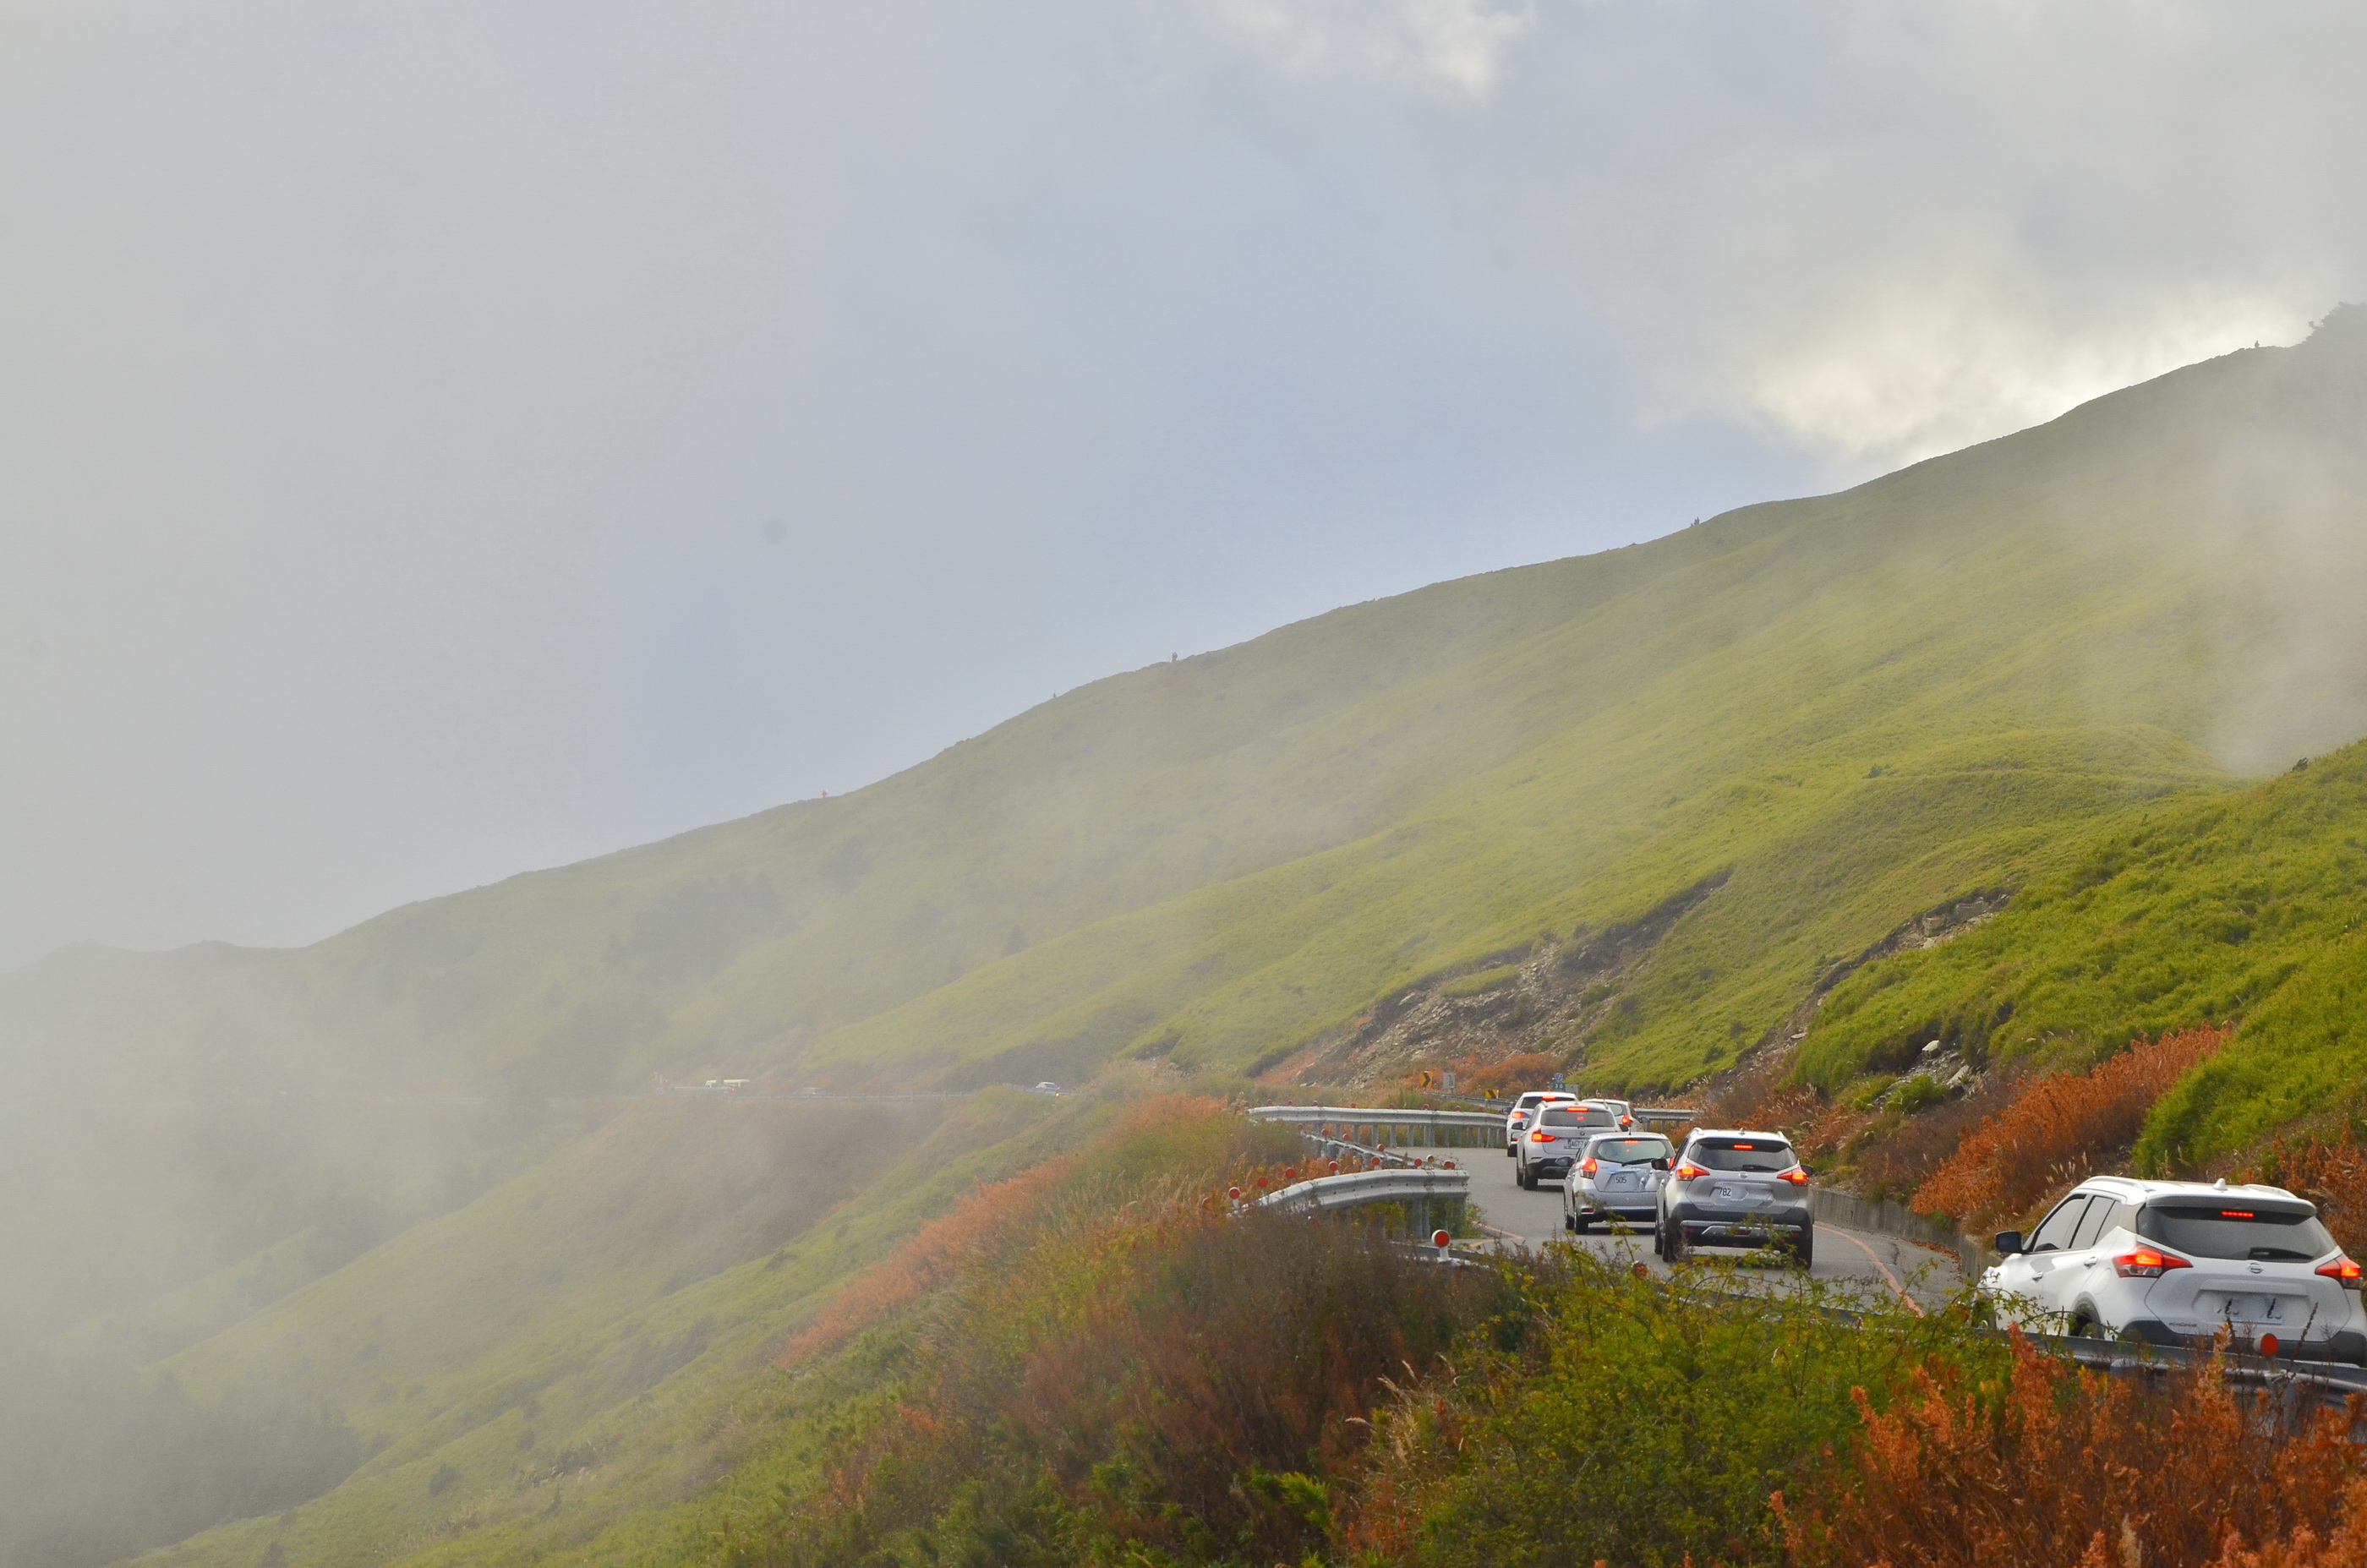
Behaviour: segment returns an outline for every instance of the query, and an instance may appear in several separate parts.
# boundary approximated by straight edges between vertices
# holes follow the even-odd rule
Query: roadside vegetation
[[[863,1280],[788,1348],[778,1375],[821,1397],[652,1561],[732,1565],[1127,1564],[1133,1568],[1605,1563],[1613,1568],[1835,1568],[1870,1563],[2121,1568],[2133,1539],[2156,1568],[2290,1568],[2357,1560],[2350,1526],[2367,1526],[2367,1457],[2346,1440],[2347,1415],[2285,1418],[2204,1370],[2145,1385],[2078,1371],[1949,1309],[1918,1316],[1887,1297],[1765,1291],[1749,1269],[1706,1265],[1661,1284],[1565,1248],[1535,1261],[1445,1269],[1355,1224],[1229,1217],[1217,1195],[1296,1153],[1212,1102],[1144,1100],[1074,1155],[982,1192]],[[560,1561],[618,1561],[595,1545]]]

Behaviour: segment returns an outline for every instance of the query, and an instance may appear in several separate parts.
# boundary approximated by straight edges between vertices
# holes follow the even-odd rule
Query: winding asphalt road
[[[1471,1201],[1478,1207],[1479,1218],[1511,1246],[1512,1237],[1534,1247],[1553,1240],[1569,1240],[1625,1263],[1641,1262],[1658,1275],[1670,1271],[1653,1254],[1648,1229],[1633,1236],[1608,1235],[1598,1230],[1580,1237],[1569,1237],[1562,1226],[1562,1193],[1557,1182],[1532,1191],[1522,1190],[1513,1179],[1513,1161],[1484,1148],[1450,1151],[1472,1175]],[[1818,1224],[1812,1273],[1817,1278],[1876,1284],[1926,1306],[1938,1303],[1960,1286],[1962,1271],[1955,1257],[1893,1236]],[[1747,1253],[1697,1248],[1695,1257],[1745,1258]],[[1776,1272],[1772,1261],[1754,1265]]]

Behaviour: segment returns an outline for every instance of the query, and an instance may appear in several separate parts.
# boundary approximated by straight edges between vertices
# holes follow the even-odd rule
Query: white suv
[[[1517,1157],[1522,1138],[1529,1127],[1529,1119],[1538,1106],[1546,1102],[1572,1101],[1579,1098],[1575,1094],[1562,1091],[1525,1091],[1518,1099],[1507,1115],[1505,1152],[1508,1157]]]
[[[2260,1185],[2201,1184],[2099,1178],[2083,1182],[2025,1238],[2018,1232],[2000,1233],[1994,1243],[2003,1260],[1982,1274],[1979,1291],[1998,1307],[1999,1318],[2036,1329],[2177,1346],[2203,1343],[2225,1330],[2236,1350],[2299,1359],[2367,1364],[2367,1313],[2361,1309],[2361,1270],[2333,1240],[2310,1203],[2282,1189]]]

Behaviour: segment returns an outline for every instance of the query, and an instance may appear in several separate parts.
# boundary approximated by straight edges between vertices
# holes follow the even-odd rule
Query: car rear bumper
[[[2339,1362],[2367,1366],[2367,1333],[2347,1329],[2322,1339],[2293,1340],[2281,1338],[2276,1359]],[[2134,1319],[2117,1331],[2125,1337],[2146,1344],[2182,1348],[2208,1348],[2214,1342],[2213,1336],[2199,1336],[2174,1329],[2157,1319]],[[2244,1337],[2230,1340],[2230,1348],[2241,1354],[2258,1354],[2258,1342]]]
[[[1565,1177],[1574,1162],[1570,1157],[1557,1158],[1541,1156],[1528,1160],[1528,1168],[1541,1177]]]
[[[1614,1200],[1583,1196],[1574,1198],[1574,1208],[1583,1216],[1604,1218],[1615,1217],[1624,1221],[1649,1223],[1657,1218],[1657,1206],[1650,1194],[1641,1194],[1632,1200],[1624,1195]]]
[[[1744,1211],[1716,1209],[1690,1203],[1673,1204],[1670,1217],[1680,1225],[1687,1240],[1709,1245],[1758,1246],[1775,1238],[1808,1236],[1814,1229],[1813,1213],[1805,1205],[1795,1208]]]

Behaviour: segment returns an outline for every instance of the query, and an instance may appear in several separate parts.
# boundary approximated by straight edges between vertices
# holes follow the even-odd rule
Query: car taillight
[[[1689,1181],[1708,1174],[1704,1168],[1688,1162],[1678,1165],[1672,1173],[1677,1180]]]
[[[1529,1134],[1530,1141],[1542,1143],[1553,1141],[1552,1135],[1541,1129]]]
[[[2116,1273],[2123,1278],[2159,1278],[2166,1270],[2191,1268],[2190,1261],[2174,1255],[2150,1248],[2140,1248],[2130,1252],[2113,1257],[2112,1261]]]
[[[1805,1185],[1810,1180],[1806,1172],[1796,1168],[1778,1173],[1778,1179],[1795,1185]]]
[[[1597,1173],[1598,1161],[1591,1156],[1582,1162],[1580,1168],[1582,1175],[1591,1177]],[[2354,1282],[2353,1288],[2356,1288],[2357,1268],[2352,1264],[2352,1279]]]
[[[2361,1265],[2344,1255],[2318,1267],[2315,1271],[2318,1275],[2331,1279],[2347,1290],[2359,1291],[2362,1286]]]

